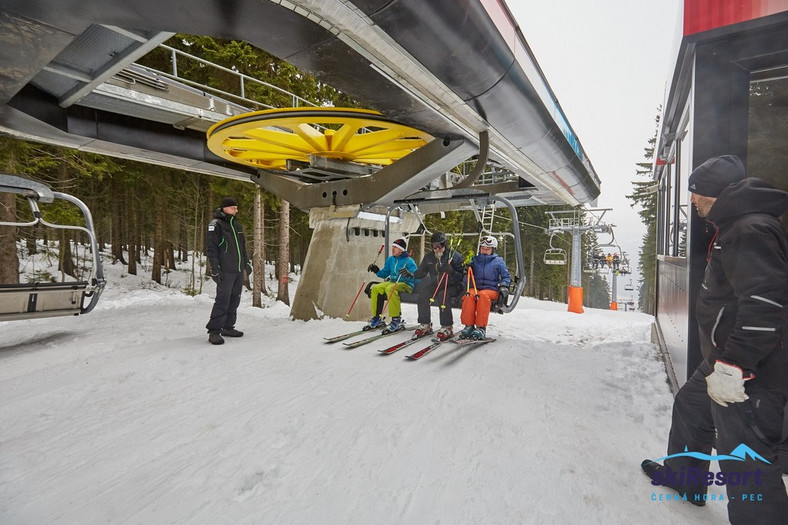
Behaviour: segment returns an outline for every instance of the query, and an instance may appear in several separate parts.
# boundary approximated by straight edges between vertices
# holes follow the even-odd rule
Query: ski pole
[[[440,289],[441,285],[442,284],[444,280],[448,281],[448,275],[445,271],[441,276],[439,280],[435,290],[429,302],[432,303],[435,301],[435,297]]]
[[[468,283],[470,287],[470,282],[473,281],[473,286],[475,297],[478,301],[479,298],[477,286],[475,281],[475,277],[473,273],[472,269],[469,265],[468,270],[469,278]],[[467,293],[469,294],[469,288]]]
[[[396,287],[399,282],[402,275],[400,274],[397,278],[393,285],[391,290],[391,294],[387,294],[387,297],[382,310],[381,312],[381,316],[383,316],[386,312],[389,301],[391,297],[395,292],[396,294]]]
[[[349,318],[351,312],[354,307],[361,292],[364,288],[366,284],[369,277],[368,278],[368,271],[365,278],[354,299],[348,311],[345,315],[345,318]],[[385,245],[381,245],[380,249],[379,249],[375,258],[372,264],[376,263]]]
[[[459,237],[451,240],[449,244],[450,249],[446,264],[451,265],[456,246],[459,246],[460,241]],[[444,270],[445,281],[444,286],[443,300],[440,308],[445,310],[446,306],[446,300],[448,288],[449,284],[448,271]]]
[[[440,308],[441,310],[445,310],[446,306],[446,300],[449,282],[448,275],[448,273],[443,273],[446,277],[444,285],[443,299]]]

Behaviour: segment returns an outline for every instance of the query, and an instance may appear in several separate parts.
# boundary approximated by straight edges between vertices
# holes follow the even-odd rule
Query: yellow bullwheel
[[[259,168],[280,170],[287,169],[287,161],[309,163],[312,156],[362,164],[387,166],[431,141],[433,137],[426,133],[391,120],[375,111],[350,108],[332,108],[299,107],[295,108],[264,110],[236,116],[215,124],[207,132],[207,146],[215,154],[230,161]]]

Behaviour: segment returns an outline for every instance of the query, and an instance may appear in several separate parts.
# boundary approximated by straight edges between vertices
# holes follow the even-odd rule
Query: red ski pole
[[[368,275],[366,275],[364,280],[355,297],[348,311],[345,315],[345,318],[349,318],[351,312],[354,307],[361,292],[364,288],[366,284],[368,279]],[[385,245],[381,245],[380,249],[378,251],[375,259],[372,264],[376,263]]]
[[[440,309],[443,310],[446,308],[446,300],[449,282],[448,276],[448,272],[443,274],[447,277],[444,284],[444,288],[442,304],[441,303]]]
[[[445,271],[444,273],[442,273],[437,285],[435,291],[429,301],[431,303],[433,303],[438,292],[444,280],[448,280],[448,275]]]

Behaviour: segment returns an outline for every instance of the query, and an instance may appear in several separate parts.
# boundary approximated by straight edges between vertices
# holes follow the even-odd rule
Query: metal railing
[[[319,105],[277,86],[231,69],[217,64],[166,45],[162,44],[157,46],[169,52],[172,66],[171,72],[167,72],[145,66],[136,65],[155,72],[169,79],[224,97],[247,104],[253,107],[272,109],[276,107],[247,96],[247,84],[255,84],[282,94],[290,98],[292,107],[307,106],[317,107]],[[179,57],[197,62],[201,64],[238,78],[239,93],[233,93],[198,82],[185,77],[179,72],[178,63]]]

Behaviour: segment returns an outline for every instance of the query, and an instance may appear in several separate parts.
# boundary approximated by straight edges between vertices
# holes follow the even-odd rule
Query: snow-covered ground
[[[643,458],[664,456],[672,399],[656,346],[648,342],[652,318],[642,314],[589,309],[581,315],[566,312],[566,305],[523,299],[514,313],[492,317],[489,332],[499,341],[471,350],[447,343],[418,362],[403,358],[419,345],[385,357],[375,350],[409,336],[403,333],[352,350],[322,340],[359,326],[337,319],[303,322],[288,319],[289,307],[269,300],[267,308],[254,309],[246,291],[237,326],[247,334],[218,347],[208,344],[204,328],[212,303],[212,283],[196,298],[181,293],[176,273],[170,275],[174,288],[153,285],[110,264],[106,269],[109,285],[96,310],[85,316],[0,323],[0,524],[160,524],[164,523],[233,524],[626,524],[725,523],[725,503],[710,502],[703,508],[665,499],[670,492],[650,485],[638,466]],[[405,305],[405,320],[415,322],[415,306]]]

